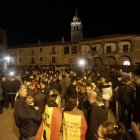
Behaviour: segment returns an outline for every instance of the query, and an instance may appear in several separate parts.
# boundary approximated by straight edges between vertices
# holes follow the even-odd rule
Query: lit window
[[[124,61],[123,64],[125,66],[129,66],[130,65],[130,61]]]

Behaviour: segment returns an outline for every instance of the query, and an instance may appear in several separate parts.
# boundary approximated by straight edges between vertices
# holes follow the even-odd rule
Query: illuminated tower
[[[75,16],[74,16],[72,21],[71,24],[71,41],[73,42],[77,42],[83,39],[82,23],[81,20],[77,15],[78,15],[76,10]]]

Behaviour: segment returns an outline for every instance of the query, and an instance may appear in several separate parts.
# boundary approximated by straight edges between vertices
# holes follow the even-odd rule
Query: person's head
[[[78,84],[77,83],[77,77],[75,75],[73,78],[72,76],[71,83],[74,85]]]
[[[65,112],[66,111],[70,111],[76,107],[77,106],[77,102],[76,98],[72,98],[70,97],[66,102]]]
[[[122,128],[123,127],[119,124],[111,122],[106,122],[102,124],[101,124],[98,129],[97,132],[97,139],[100,140],[121,140],[122,136],[122,130],[123,132]]]
[[[21,97],[27,97],[27,89],[25,87],[21,87],[18,91],[18,95]]]
[[[26,104],[33,106],[34,106],[34,100],[33,96],[29,96],[31,95],[27,96],[26,101],[25,99]]]
[[[125,78],[124,78],[123,82],[128,85],[132,84],[131,83],[131,78],[127,77]]]
[[[96,89],[96,84],[94,82],[90,83],[92,82],[88,83],[87,83],[86,87],[87,93],[88,93]]]
[[[30,89],[34,89],[35,87],[34,83],[32,82],[28,82],[27,84],[27,88]]]
[[[78,86],[78,92],[82,93],[86,93],[86,85],[80,84],[76,85]]]
[[[47,105],[50,107],[60,107],[61,102],[61,98],[59,93],[56,89],[52,89],[52,91],[51,89],[48,97],[47,100]]]
[[[89,102],[92,103],[96,102],[98,99],[98,95],[95,91],[91,89],[92,90],[88,89],[87,92],[87,97]]]
[[[101,77],[100,81],[102,82],[100,83],[105,83],[106,81],[105,77]]]

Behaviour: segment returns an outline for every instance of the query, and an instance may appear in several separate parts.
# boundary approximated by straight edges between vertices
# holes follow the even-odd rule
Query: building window
[[[71,51],[72,54],[77,54],[77,46],[72,46]]]
[[[96,52],[97,48],[96,47],[92,47],[92,52]]]
[[[22,62],[22,58],[19,58],[19,62]]]
[[[43,57],[40,57],[40,61],[42,62],[43,61]]]
[[[52,57],[52,63],[56,63],[56,61],[55,57]]]
[[[40,53],[42,53],[42,48],[40,48]]]
[[[52,54],[56,54],[56,50],[55,47],[52,47]]]
[[[106,48],[106,52],[109,53],[111,53],[111,46],[107,46]]]
[[[31,64],[35,64],[35,60],[33,56],[31,59]]]
[[[123,52],[128,52],[128,45],[123,45]]]
[[[22,54],[22,50],[19,50],[19,54]]]
[[[64,54],[69,54],[69,46],[65,46],[64,49]]]
[[[77,26],[77,31],[79,31],[79,26]]]
[[[34,55],[35,53],[33,48],[31,54]]]

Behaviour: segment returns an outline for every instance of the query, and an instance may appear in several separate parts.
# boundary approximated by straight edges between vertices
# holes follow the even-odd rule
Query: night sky
[[[77,8],[78,15],[81,19],[83,24],[83,30],[84,38],[90,38],[98,36],[114,34],[140,34],[140,8],[138,7],[136,2],[134,3],[127,1],[123,3],[118,1],[114,1],[106,3],[99,0],[95,0],[91,2],[85,2],[62,2],[42,3],[38,1],[35,4],[34,0],[33,3],[23,3],[21,2],[13,4],[14,3],[8,3],[8,7],[7,5],[2,6],[0,13],[0,28],[6,29],[8,34],[8,46],[13,46],[17,45],[33,43],[37,43],[38,41],[43,42],[61,41],[63,35],[66,41],[70,41],[70,24]]]

